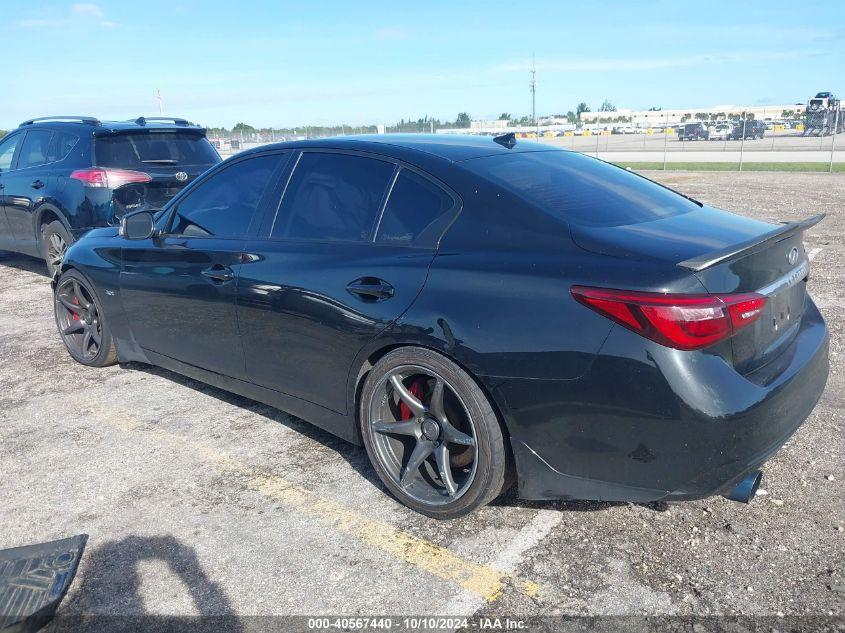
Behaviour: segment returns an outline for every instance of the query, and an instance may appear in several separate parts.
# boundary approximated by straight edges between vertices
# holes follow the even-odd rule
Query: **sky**
[[[427,116],[453,120],[463,110],[476,119],[530,114],[529,72],[532,55],[536,57],[537,116],[565,113],[582,100],[596,110],[605,98],[623,109],[802,103],[818,91],[828,90],[845,95],[845,2],[656,2],[477,1],[473,0],[359,1],[146,0],[142,3],[101,0],[94,2],[0,0],[0,41],[4,43],[0,69],[0,129],[9,129],[28,117],[59,114],[86,114],[109,120],[158,114],[157,90],[161,90],[165,114],[184,117],[207,126],[230,126],[242,121],[257,127],[388,123]]]

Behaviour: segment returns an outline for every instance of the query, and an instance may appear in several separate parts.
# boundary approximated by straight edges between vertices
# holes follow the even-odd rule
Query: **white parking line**
[[[563,515],[562,511],[539,510],[535,517],[521,529],[511,541],[489,565],[507,574],[512,574],[523,559],[524,554],[539,543],[544,538],[562,521]],[[483,607],[487,603],[478,596],[467,592],[463,592],[451,599],[444,610],[444,614],[456,616],[470,616]]]
[[[812,261],[823,249],[819,247],[810,250],[807,255],[809,261]]]

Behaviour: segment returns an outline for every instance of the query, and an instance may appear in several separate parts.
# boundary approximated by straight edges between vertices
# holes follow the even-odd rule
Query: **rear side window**
[[[244,160],[224,169],[198,185],[177,207],[171,222],[170,234],[191,237],[237,238],[245,236],[279,159],[276,154]]]
[[[698,204],[670,190],[628,171],[574,152],[550,151],[498,155],[465,161],[463,165],[478,175],[497,184],[558,219],[575,224],[590,226],[614,226],[634,224],[679,215],[699,208]]]
[[[4,139],[0,145],[0,171],[6,171],[10,169],[16,148],[22,136],[21,134],[15,134]]]
[[[454,206],[454,200],[449,194],[436,184],[412,171],[403,168],[392,189],[380,223],[375,242],[407,246],[434,246],[444,227],[444,217]]]
[[[54,162],[62,160],[66,157],[74,147],[80,138],[73,134],[65,132],[56,132],[53,137],[51,144],[48,151],[48,162]]]
[[[119,134],[95,137],[95,156],[97,166],[131,169],[139,169],[151,165],[210,165],[219,162],[219,156],[204,135],[174,132],[147,132],[139,133]]]
[[[47,130],[31,130],[26,133],[21,149],[18,161],[18,169],[41,165],[48,162],[48,152],[54,132]]]
[[[355,155],[332,153],[304,152],[298,162],[287,186],[271,235],[275,238],[282,238],[327,241],[369,241],[388,185],[395,169],[392,163]]]

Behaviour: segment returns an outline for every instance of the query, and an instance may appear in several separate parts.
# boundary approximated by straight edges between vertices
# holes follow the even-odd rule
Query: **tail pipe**
[[[743,479],[728,493],[724,495],[727,499],[743,503],[749,503],[754,497],[758,489],[762,479],[762,471],[758,470],[750,473]]]

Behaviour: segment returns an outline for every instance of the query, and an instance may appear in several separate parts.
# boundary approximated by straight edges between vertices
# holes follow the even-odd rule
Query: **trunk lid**
[[[151,177],[151,181],[146,183],[134,183],[121,186],[113,191],[113,216],[116,222],[127,213],[143,209],[156,209],[162,207],[186,186],[207,170],[207,165],[179,165],[175,167],[152,167],[148,166],[142,170]]]
[[[705,206],[683,214],[647,222],[611,227],[570,226],[573,240],[585,250],[638,261],[658,261],[688,269],[700,282],[706,291],[713,294],[759,293],[768,297],[764,312],[756,322],[741,330],[731,338],[733,367],[744,374],[759,368],[781,353],[797,333],[804,312],[809,265],[802,241],[803,230],[819,220],[815,219],[793,225],[779,225],[762,222]]]

